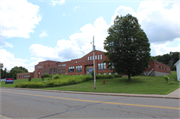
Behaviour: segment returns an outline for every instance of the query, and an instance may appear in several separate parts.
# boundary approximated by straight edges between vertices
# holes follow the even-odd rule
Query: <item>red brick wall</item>
[[[154,68],[154,72],[155,71],[166,73],[171,74],[171,71],[170,66],[164,64],[154,60],[152,60],[149,62],[149,66],[151,66],[147,68],[145,72],[150,71]]]
[[[52,65],[56,64],[56,61],[52,61],[48,60],[48,61],[39,62],[35,67],[34,77],[36,78],[40,77],[39,78],[41,77],[43,73],[42,70]],[[41,68],[37,68],[40,66],[41,66]],[[39,73],[40,73],[40,74],[39,75]]]
[[[33,78],[34,78],[34,73],[30,72],[26,73],[20,73],[16,75],[16,79],[28,79],[30,77]],[[28,77],[28,76],[29,76],[29,77]]]
[[[58,74],[77,75],[81,74],[82,75],[86,74],[86,67],[91,66],[93,66],[93,51],[90,52],[81,58],[77,59],[73,59],[69,61],[63,62],[58,62],[58,63],[55,61],[49,61],[39,62],[35,67],[34,77],[37,78],[38,78],[38,72],[40,72],[39,79],[45,72],[47,73],[51,73],[49,72],[52,67],[52,69],[55,68],[56,70],[56,74]],[[106,69],[100,70],[98,70],[98,63],[103,63],[106,57],[104,54],[104,52],[96,50],[95,53],[96,57],[95,64],[96,73],[109,73],[114,71],[108,69],[106,63]],[[147,68],[146,71],[150,71],[154,68],[155,72],[156,71],[167,73],[170,73],[170,67],[166,65],[156,61],[150,61],[149,64],[150,67]],[[78,72],[76,72],[76,66],[82,66],[82,71]],[[69,67],[71,67],[74,66],[74,72],[68,72]],[[64,70],[65,68],[65,72],[62,73],[58,71],[60,71]],[[42,68],[40,69],[38,69],[38,66],[42,66]],[[64,64],[66,64],[66,66],[64,67],[61,66]],[[160,69],[159,70],[159,65],[162,68]],[[101,56],[102,54],[102,58],[101,60]],[[98,58],[99,55],[99,60]],[[88,59],[89,56],[89,61]]]

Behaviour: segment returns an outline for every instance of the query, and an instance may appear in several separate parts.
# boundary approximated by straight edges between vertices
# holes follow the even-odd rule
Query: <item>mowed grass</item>
[[[53,90],[58,90],[71,91],[90,92],[94,92],[113,93],[122,93],[141,94],[167,94],[179,88],[179,83],[177,80],[177,76],[176,72],[172,71],[170,76],[169,74],[168,76],[172,79],[173,77],[174,81],[175,79],[174,84],[171,84],[167,83],[163,77],[164,76],[156,76],[158,77],[152,76],[138,76],[132,77],[132,81],[128,83],[127,79],[129,78],[125,77],[110,79],[97,79],[96,82],[96,89],[94,89],[94,82],[93,80],[85,82],[78,84],[65,86],[48,88],[42,88],[40,89]],[[105,80],[105,84],[103,84],[103,80]]]
[[[70,85],[57,87],[41,88],[38,89],[55,90],[73,91],[88,92],[95,92],[114,93],[122,93],[141,94],[167,94],[179,88],[179,81],[177,81],[177,75],[175,71],[173,71],[172,70],[171,75],[167,75],[172,79],[173,78],[174,80],[174,84],[170,84],[166,82],[163,76],[157,76],[159,77],[151,76],[139,76],[131,77],[133,81],[129,82],[126,80],[129,78],[125,77],[110,79],[97,79],[96,82],[96,89],[94,89],[94,81],[92,80],[85,82],[77,84]],[[14,83],[12,84],[5,84],[5,82],[1,82],[1,87],[15,87],[15,85],[24,82],[29,82],[28,79],[22,79],[20,80],[14,80]],[[40,78],[34,78],[30,81],[33,82],[42,82],[42,79]],[[103,80],[105,80],[105,84],[103,84]],[[61,79],[64,80],[66,79]]]

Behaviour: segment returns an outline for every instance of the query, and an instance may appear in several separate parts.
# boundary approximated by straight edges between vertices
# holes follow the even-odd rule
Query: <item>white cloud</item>
[[[61,5],[65,3],[65,0],[52,0],[52,5],[54,6],[58,4]]]
[[[57,48],[47,47],[49,46],[44,46],[40,44],[32,44],[29,49],[30,53],[34,56],[38,56],[38,58],[48,59],[52,60],[50,59],[57,59],[55,60],[59,59],[57,50],[55,49]]]
[[[131,7],[122,6],[122,5],[116,9],[114,15],[112,16],[110,25],[113,25],[114,23],[114,19],[115,19],[117,15],[122,16],[124,16],[128,14],[128,13],[134,16],[136,16],[136,14]]]
[[[73,59],[80,58],[90,51],[92,51],[92,44],[89,42],[92,42],[93,38],[93,34],[94,35],[96,48],[98,50],[104,50],[103,47],[103,43],[107,35],[107,30],[109,26],[107,24],[105,20],[101,17],[96,19],[93,25],[91,24],[87,24],[80,28],[80,33],[75,33],[70,36],[70,40],[68,40],[62,39],[57,41],[57,45],[55,48],[41,45],[42,44],[33,44],[29,49],[33,56],[44,59],[45,60],[52,60],[65,61]]]
[[[132,8],[124,6],[120,6],[120,7],[116,9],[115,13],[112,18],[111,25],[112,25],[114,20],[117,15],[121,15],[124,16],[129,13],[138,18],[140,24],[142,29],[144,30],[151,44],[151,55],[161,55],[167,53],[171,51],[180,51],[179,46],[174,46],[168,47],[168,44],[177,40],[174,40],[180,38],[180,32],[179,34],[180,24],[179,25],[180,17],[179,13],[180,9],[180,6],[178,5],[178,1],[169,1],[163,0],[165,1],[159,0],[145,0],[141,2],[139,7],[138,8],[137,12],[134,12]]]
[[[76,9],[80,7],[78,6],[74,6],[76,7],[72,10],[74,11],[78,10]]]
[[[180,36],[178,29],[180,28],[180,23],[179,25],[180,17],[179,13],[180,9],[180,6],[178,6],[177,2],[174,1],[170,2],[172,1],[153,0],[145,0],[141,2],[139,7],[138,8],[137,12],[134,12],[132,8],[123,6],[120,6],[120,7],[116,9],[114,16],[113,14],[111,25],[117,15],[121,15],[124,16],[129,13],[138,18],[139,22],[142,27],[142,28],[146,33],[151,43],[163,43],[165,42],[174,40],[175,38],[179,38]],[[172,8],[167,8],[168,6]]]
[[[13,48],[13,45],[7,42],[4,42],[1,38],[0,41],[0,48],[4,47],[8,47]]]
[[[172,41],[169,41],[163,44],[157,44],[151,43],[151,55],[154,56],[166,54],[172,52],[180,52],[180,38],[178,38]],[[170,46],[171,44],[175,45],[173,44],[176,43],[178,44],[175,46]]]
[[[63,13],[63,16],[65,16],[65,13]]]
[[[42,37],[48,36],[46,32],[47,31],[42,31],[40,35],[39,36],[40,38],[44,38]]]
[[[24,59],[16,58],[15,59],[14,54],[12,54],[4,49],[0,49],[0,55],[1,53],[0,62],[3,63],[4,67],[5,69],[5,67],[9,70],[15,66],[23,66],[23,67],[27,65],[24,63],[28,61]]]
[[[0,22],[1,20],[0,24],[1,30],[0,35],[6,37],[10,38],[13,37],[20,37],[29,38],[30,36],[29,34],[34,32],[33,30],[39,22],[41,20],[41,16],[38,14],[39,10],[39,6],[38,5],[34,5],[26,0],[17,0],[19,1],[11,0],[1,0],[0,3],[0,15],[1,13]]]

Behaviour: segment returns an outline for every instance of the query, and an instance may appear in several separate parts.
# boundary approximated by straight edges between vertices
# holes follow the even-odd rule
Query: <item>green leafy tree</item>
[[[108,29],[108,33],[109,35],[104,42],[104,48],[107,52],[104,54],[108,57],[107,58],[104,62],[108,63],[108,68],[113,68],[117,73],[122,74],[128,75],[128,81],[131,81],[131,75],[138,75],[144,71],[148,65],[150,58],[150,45],[147,37],[144,31],[140,28],[140,24],[138,22],[137,18],[129,14],[125,15],[127,16],[117,16],[114,21],[114,24]]]
[[[16,75],[19,73],[27,73],[29,71],[27,69],[21,66],[19,67],[16,66],[10,70],[10,76],[15,79],[16,79]]]
[[[172,52],[172,56],[170,56],[170,54],[159,55],[157,56],[153,56],[149,59],[154,60],[155,60],[162,63],[167,65],[171,67],[171,70],[176,70],[175,66],[174,65],[179,59],[179,52]]]
[[[4,79],[5,78],[4,74],[4,70],[2,68],[1,71],[1,79]]]

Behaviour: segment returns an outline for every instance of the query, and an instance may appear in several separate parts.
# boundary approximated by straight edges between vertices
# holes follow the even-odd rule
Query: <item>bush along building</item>
[[[53,74],[57,74],[62,75],[60,74],[73,75],[82,75],[89,74],[92,72],[93,68],[93,51],[90,52],[81,58],[77,59],[73,59],[69,61],[61,62],[55,61],[51,61],[49,60],[40,62],[36,65],[35,66],[34,76],[30,78],[41,78],[41,77],[44,73]],[[166,65],[156,61],[150,61],[149,64],[149,66],[145,72],[144,70],[144,74],[147,75],[155,76],[166,75],[170,74],[170,67]],[[95,66],[96,74],[102,74],[106,75],[114,73],[116,73],[107,68],[107,64],[103,62],[106,58],[103,51],[95,50]],[[19,74],[17,74],[17,79],[23,79],[19,77],[21,77],[25,74],[21,73]]]

